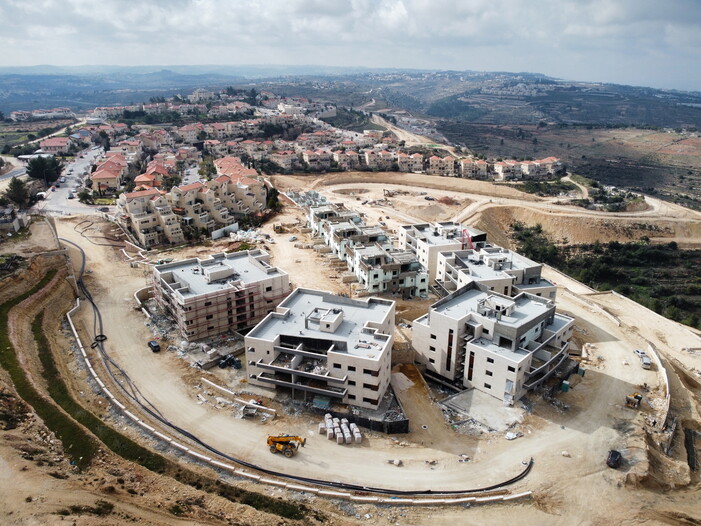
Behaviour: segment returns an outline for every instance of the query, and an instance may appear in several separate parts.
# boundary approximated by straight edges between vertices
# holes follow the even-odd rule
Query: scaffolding
[[[261,291],[262,283],[253,283],[245,285],[227,287],[219,290],[195,296],[179,301],[175,293],[159,282],[159,278],[152,273],[151,285],[157,306],[165,313],[172,317],[184,338],[188,340],[196,340],[221,334],[231,329],[241,330],[253,327],[278,305],[291,291],[287,290],[278,293]]]

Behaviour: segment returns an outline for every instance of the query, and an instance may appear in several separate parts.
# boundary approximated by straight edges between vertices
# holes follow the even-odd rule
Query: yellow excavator
[[[267,440],[267,444],[269,447],[271,453],[282,453],[285,457],[290,458],[296,454],[300,446],[304,447],[307,439],[297,436],[282,434],[283,435],[272,436],[268,436]]]

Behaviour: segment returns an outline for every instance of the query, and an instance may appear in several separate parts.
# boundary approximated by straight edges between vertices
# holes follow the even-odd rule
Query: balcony
[[[539,357],[536,355],[539,353],[533,353],[530,370],[526,372],[526,378],[531,382],[523,384],[525,389],[531,389],[539,385],[549,378],[568,357],[567,349],[569,345],[569,341],[562,346],[560,350],[555,353],[550,357],[546,354]]]
[[[347,380],[347,375],[340,378],[331,376],[329,372],[325,367],[319,357],[313,358],[303,357],[299,355],[295,356],[282,354],[270,363],[266,363],[260,360],[255,364],[261,368],[311,379],[326,383],[329,382],[340,384],[344,384]]]
[[[299,379],[293,382],[290,375],[282,375],[277,372],[273,375],[266,373],[257,374],[257,379],[262,382],[272,384],[277,386],[290,388],[339,399],[343,399],[346,395],[348,389],[325,386],[321,383],[306,379]]]

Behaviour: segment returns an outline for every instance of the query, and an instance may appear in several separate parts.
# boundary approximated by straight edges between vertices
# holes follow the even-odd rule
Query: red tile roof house
[[[120,182],[120,173],[106,168],[101,168],[92,173],[90,177],[93,182],[93,190],[97,190],[99,192],[106,192],[115,191],[119,188]]]
[[[40,142],[40,147],[44,152],[49,153],[67,153],[72,143],[71,139],[68,137],[54,137],[45,139]]]

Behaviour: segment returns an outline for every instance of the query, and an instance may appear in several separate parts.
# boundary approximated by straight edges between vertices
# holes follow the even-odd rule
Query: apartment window
[[[491,376],[489,377],[493,376],[493,375],[492,371],[486,370],[485,372],[486,376]]]
[[[364,369],[363,372],[363,374],[370,375],[375,377],[379,376],[379,371],[372,370],[368,369]]]
[[[494,359],[492,358],[487,358],[487,363],[494,363]]]
[[[356,396],[352,394],[348,394],[348,399],[351,400],[355,400],[356,398]]]
[[[269,286],[265,288],[265,291],[268,292],[272,291],[272,286]]]
[[[354,366],[348,366],[348,371],[350,372],[354,372],[356,371],[356,367]]]
[[[248,347],[247,350],[247,352],[255,352],[255,348],[253,347]]]
[[[484,386],[484,388],[489,389],[491,389],[492,388],[490,384],[485,383]]]
[[[209,331],[214,330],[214,326],[210,326],[206,329]]]
[[[434,340],[438,338],[436,336],[435,334],[431,334],[430,337],[430,338]]]
[[[435,360],[433,358],[429,358],[429,362],[432,364],[435,364]]]
[[[511,366],[508,366],[507,369],[510,372],[515,372],[515,368]]]
[[[204,305],[205,307],[210,306],[211,306],[212,302],[210,301],[208,301],[204,303]]]
[[[379,386],[377,385],[375,385],[364,383],[363,386],[364,389],[368,389],[373,391],[377,391],[379,390]]]
[[[333,363],[333,368],[336,369],[341,369],[343,365],[336,363],[334,365]]]
[[[378,401],[377,399],[372,399],[365,397],[363,398],[363,402],[374,405],[377,405]]]
[[[435,352],[436,350],[434,346],[430,346],[429,349],[430,351]]]
[[[356,385],[356,381],[352,380],[349,380],[348,383],[349,386],[354,386]]]
[[[207,315],[206,318],[208,320],[213,319],[213,315],[211,314],[209,315]]]
[[[483,328],[483,333],[487,335],[491,334],[490,333],[489,329],[485,328]]]

